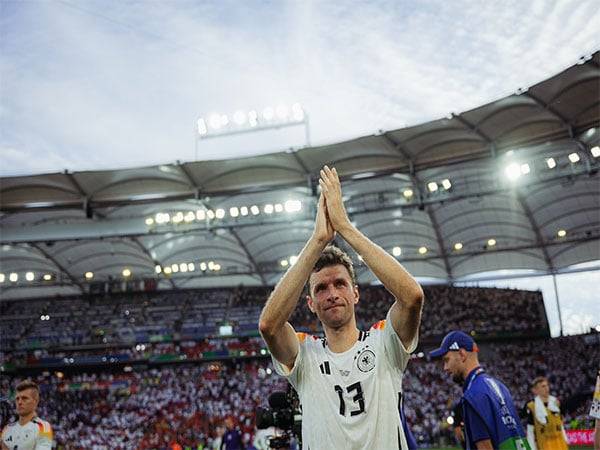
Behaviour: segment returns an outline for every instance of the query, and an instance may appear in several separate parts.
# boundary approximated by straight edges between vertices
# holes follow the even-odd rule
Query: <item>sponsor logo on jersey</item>
[[[366,349],[359,354],[357,361],[357,367],[363,372],[369,372],[375,367],[375,363],[376,357],[373,351]]]

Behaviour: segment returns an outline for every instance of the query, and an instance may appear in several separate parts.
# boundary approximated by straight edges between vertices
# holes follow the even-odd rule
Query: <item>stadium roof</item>
[[[281,262],[298,253],[311,233],[320,167],[327,164],[335,166],[342,177],[347,208],[352,220],[368,236],[390,252],[397,246],[398,259],[416,276],[452,281],[477,273],[505,269],[525,269],[554,274],[573,265],[600,259],[600,186],[598,180],[600,132],[600,51],[552,78],[479,108],[416,126],[385,132],[335,144],[240,159],[189,162],[131,169],[50,174],[0,178],[0,227],[2,247],[0,254],[0,294],[3,299],[62,294],[76,294],[86,289],[85,272],[94,272],[93,280],[122,279],[125,267],[131,271],[131,279],[158,278],[160,288],[190,288],[216,286],[274,284],[285,269]],[[365,268],[358,269],[360,283],[373,282],[373,275]],[[200,270],[201,262],[220,264],[220,270]],[[186,271],[165,275],[164,268],[184,267]],[[301,200],[300,212],[285,212],[296,205],[287,200]],[[10,281],[10,273],[17,273],[18,281]],[[507,177],[507,167],[514,179]]]

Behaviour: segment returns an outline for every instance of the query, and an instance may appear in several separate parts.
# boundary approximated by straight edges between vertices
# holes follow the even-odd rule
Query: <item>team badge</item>
[[[359,354],[357,360],[357,366],[361,372],[368,372],[372,370],[375,366],[375,360],[376,358],[374,353],[370,350],[366,349]]]

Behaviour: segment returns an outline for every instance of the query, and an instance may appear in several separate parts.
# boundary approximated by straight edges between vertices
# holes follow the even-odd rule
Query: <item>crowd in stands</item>
[[[225,323],[231,324],[236,335],[256,335],[259,314],[269,293],[269,288],[254,288],[213,289],[176,292],[131,293],[110,297],[63,298],[25,301],[12,301],[0,302],[0,350],[11,350],[98,344],[114,345],[162,340],[198,340],[218,334],[219,326]],[[503,289],[430,286],[424,288],[427,300],[423,311],[421,339],[435,339],[443,335],[448,328],[475,330],[479,335],[528,334],[549,334],[541,293]],[[358,325],[364,330],[383,318],[394,300],[382,286],[363,287],[357,309]],[[290,322],[299,330],[318,333],[318,322],[302,297]]]
[[[84,298],[81,305],[75,298],[0,303],[2,336],[0,356],[4,362],[21,368],[25,364],[42,366],[52,359],[75,361],[69,369],[53,367],[37,371],[34,377],[41,385],[43,398],[40,416],[53,424],[59,449],[165,449],[176,442],[184,448],[214,444],[223,433],[226,419],[232,419],[246,444],[251,445],[254,432],[254,412],[258,406],[265,406],[269,393],[286,388],[286,381],[274,374],[269,359],[263,356],[264,343],[256,334],[257,319],[268,292],[266,288],[192,291],[175,296],[171,293],[125,295],[114,298]],[[421,329],[421,345],[408,367],[404,382],[405,410],[410,427],[421,445],[439,443],[444,437],[452,443],[446,420],[462,390],[442,371],[440,363],[426,358],[427,350],[439,343],[439,337],[452,328],[474,331],[481,347],[480,360],[489,372],[506,383],[520,408],[530,397],[529,382],[541,373],[549,377],[553,393],[563,401],[581,396],[588,401],[573,404],[566,416],[567,426],[584,426],[600,354],[598,334],[549,339],[541,294],[534,292],[436,286],[424,288],[427,297]],[[380,287],[363,287],[357,313],[360,329],[366,329],[384,317],[393,299]],[[291,320],[298,330],[319,333],[317,322],[302,298]],[[219,338],[217,325],[228,321],[234,325],[234,333],[252,327],[253,335]],[[24,376],[8,372],[0,383],[4,397]],[[78,358],[107,357],[107,364],[99,364],[93,368],[77,368]],[[169,338],[163,341],[140,340],[140,336]],[[63,343],[61,334],[80,337]],[[39,319],[46,314],[52,316],[49,321]],[[37,346],[19,345],[36,341]],[[119,354],[118,364],[110,364]],[[197,327],[209,331],[196,333]],[[78,348],[74,344],[92,344]]]
[[[245,361],[213,362],[193,365],[188,363],[136,369],[126,372],[114,368],[110,371],[71,375],[49,371],[36,377],[42,388],[43,402],[39,415],[55,425],[57,443],[66,449],[119,449],[123,448],[162,449],[175,441],[184,447],[196,448],[200,444],[210,445],[218,436],[219,428],[227,417],[231,417],[239,427],[243,440],[250,445],[254,431],[254,412],[258,406],[265,406],[269,393],[285,389],[285,381],[274,374],[269,359],[262,358]],[[584,392],[584,401],[565,414],[566,427],[579,426],[587,413],[600,355],[599,335],[588,335],[549,339],[543,339],[502,343],[482,343],[480,355],[481,363],[490,373],[505,382],[513,394],[516,404],[520,407],[530,400],[529,382],[541,373],[549,377],[552,390],[563,402]],[[440,361],[431,361],[419,351],[409,364],[404,381],[405,410],[408,422],[420,445],[432,445],[444,437],[451,440],[446,420],[460,395],[460,387],[452,382],[442,370]],[[2,383],[3,393],[9,390],[9,376]],[[12,386],[21,378],[11,377]]]

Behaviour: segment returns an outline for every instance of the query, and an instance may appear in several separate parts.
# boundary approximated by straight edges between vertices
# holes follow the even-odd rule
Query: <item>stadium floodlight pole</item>
[[[284,105],[280,105],[275,108],[271,107],[267,107],[260,113],[255,110],[251,110],[246,112],[239,110],[230,117],[224,114],[212,114],[207,117],[202,117],[197,121],[195,133],[196,139],[196,154],[197,152],[197,139],[204,140],[219,137],[229,136],[298,126],[303,126],[305,130],[305,145],[310,146],[310,135],[308,114],[299,103],[295,103],[290,107]]]
[[[561,310],[557,285],[556,274],[554,271],[552,274],[554,289],[556,301],[560,330],[560,335],[562,338],[563,334],[563,326]]]

